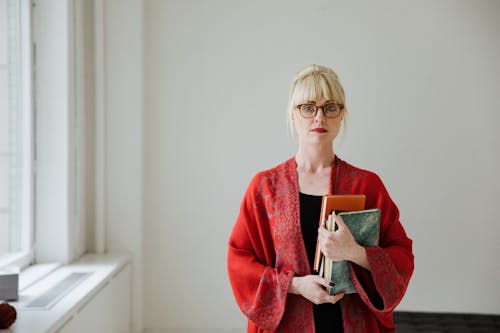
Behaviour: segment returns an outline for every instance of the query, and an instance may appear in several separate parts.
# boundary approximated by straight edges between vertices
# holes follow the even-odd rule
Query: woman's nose
[[[323,108],[318,108],[315,117],[316,120],[324,120],[325,116],[323,110]]]

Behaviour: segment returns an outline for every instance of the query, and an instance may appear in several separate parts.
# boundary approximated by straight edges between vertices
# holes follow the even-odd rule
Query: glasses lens
[[[324,112],[327,117],[336,117],[338,114],[339,109],[337,105],[334,103],[330,103],[325,105],[324,104],[323,110],[324,108]]]
[[[313,117],[316,111],[316,106],[312,104],[302,104],[304,105],[300,105],[300,111],[302,115],[303,116],[307,118],[312,117]]]

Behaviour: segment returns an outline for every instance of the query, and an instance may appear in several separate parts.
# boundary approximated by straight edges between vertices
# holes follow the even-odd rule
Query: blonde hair
[[[312,64],[297,73],[292,82],[289,98],[288,111],[288,120],[290,127],[290,132],[293,138],[294,130],[292,119],[293,113],[297,105],[309,101],[314,101],[323,98],[323,97],[338,104],[344,104],[341,115],[343,118],[343,134],[346,130],[347,122],[347,110],[345,100],[345,95],[344,90],[336,73],[332,69],[320,65]]]

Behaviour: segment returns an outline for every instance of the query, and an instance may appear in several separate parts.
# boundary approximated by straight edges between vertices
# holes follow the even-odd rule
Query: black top
[[[311,272],[313,272],[314,257],[316,248],[319,220],[322,200],[322,196],[311,195],[300,193],[300,217],[302,233],[309,261]],[[313,304],[313,308],[315,327],[317,333],[327,332],[330,333],[343,332],[342,313],[338,302],[335,304],[328,303],[317,305]]]

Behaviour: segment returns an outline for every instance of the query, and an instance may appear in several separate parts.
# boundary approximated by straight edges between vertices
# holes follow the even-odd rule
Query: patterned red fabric
[[[229,239],[227,260],[229,277],[236,300],[241,310],[248,318],[248,332],[315,332],[312,303],[300,296],[286,293],[293,275],[301,276],[311,274],[301,231],[299,204],[299,190],[295,159],[292,158],[274,168],[257,174],[250,183],[242,201],[239,214]],[[413,270],[412,241],[407,236],[399,221],[399,212],[378,176],[372,172],[356,168],[337,157],[332,167],[330,193],[339,194],[366,194],[366,208],[381,208],[381,226],[379,247],[367,247],[367,255],[372,271],[368,271],[354,264],[349,264],[353,282],[359,293],[345,296],[341,301],[344,332],[395,332],[392,312],[403,297]]]

